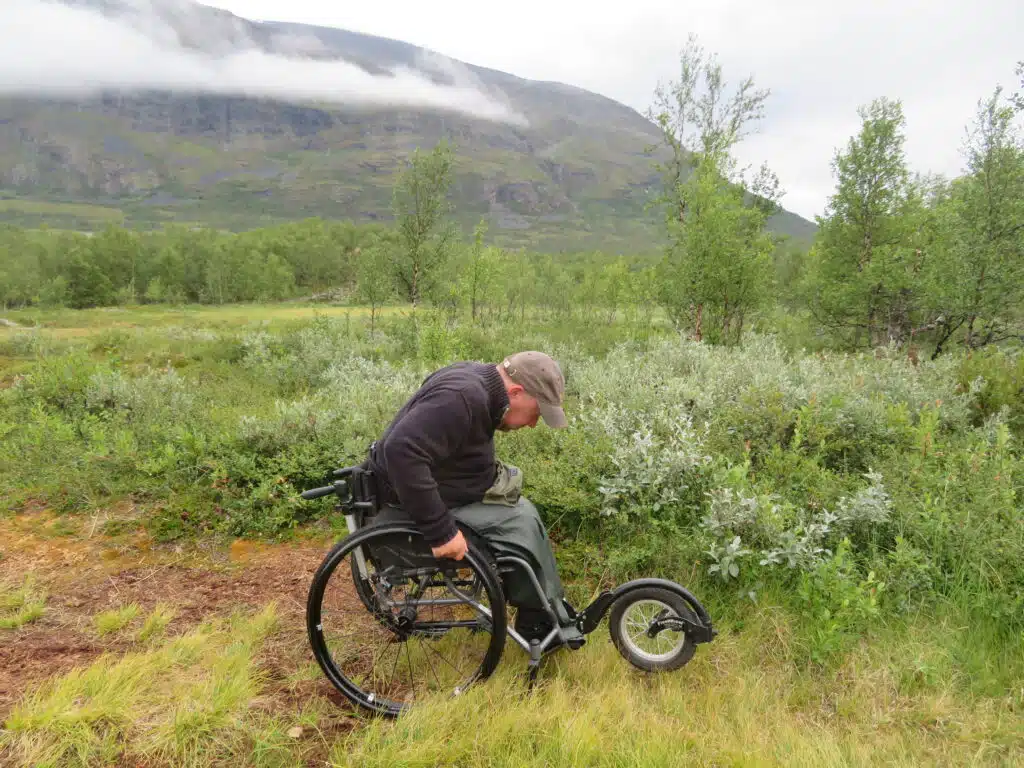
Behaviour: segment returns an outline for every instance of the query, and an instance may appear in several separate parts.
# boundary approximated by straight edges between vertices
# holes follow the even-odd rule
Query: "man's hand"
[[[432,547],[432,554],[437,558],[451,558],[457,560],[463,559],[468,549],[467,543],[461,531],[458,531],[454,537],[444,544],[438,547]]]

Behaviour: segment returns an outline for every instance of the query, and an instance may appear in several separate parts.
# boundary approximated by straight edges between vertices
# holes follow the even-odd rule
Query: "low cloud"
[[[483,119],[522,125],[526,121],[497,94],[485,91],[464,67],[449,61],[446,83],[434,82],[415,69],[397,67],[386,74],[372,74],[349,62],[324,58],[326,52],[317,39],[279,34],[262,41],[254,40],[247,22],[183,0],[107,0],[108,12],[42,0],[4,0],[0,6],[0,29],[4,29],[4,43],[0,50],[0,94],[63,97],[86,96],[108,90],[133,91],[154,89],[322,102],[359,106],[428,108],[455,111]]]

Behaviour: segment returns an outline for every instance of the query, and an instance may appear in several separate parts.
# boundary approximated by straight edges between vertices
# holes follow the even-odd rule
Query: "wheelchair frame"
[[[637,590],[657,587],[679,596],[691,610],[696,621],[686,616],[675,615],[654,620],[649,630],[652,637],[662,630],[681,631],[695,645],[712,641],[717,634],[705,609],[693,594],[676,582],[655,578],[636,579],[611,590],[604,590],[578,614],[567,602],[566,608],[578,631],[556,643],[564,633],[557,614],[547,598],[533,569],[524,559],[514,556],[499,556],[489,553],[500,574],[520,569],[525,572],[552,622],[553,629],[542,639],[528,640],[506,622],[505,632],[529,657],[528,668],[530,684],[535,680],[542,657],[549,651],[565,646],[575,651],[585,643],[585,636],[596,629],[607,612],[618,600]],[[379,512],[372,470],[359,465],[333,470],[332,475],[335,479],[330,485],[301,492],[302,499],[313,499],[333,494],[337,496],[336,508],[343,512],[350,535],[366,529],[365,518]],[[450,574],[442,572],[447,586],[457,597],[417,603],[422,606],[466,603],[492,620],[493,616],[488,608],[462,592],[452,583]],[[361,579],[368,580],[369,573],[363,548],[358,545],[353,552],[356,568]],[[415,531],[415,526],[395,523],[395,531]]]

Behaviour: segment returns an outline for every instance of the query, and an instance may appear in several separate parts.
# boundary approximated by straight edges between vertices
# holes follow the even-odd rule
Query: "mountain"
[[[406,43],[344,30],[278,22],[254,22],[186,0],[63,0],[63,9],[73,16],[52,23],[98,24],[93,36],[116,34],[106,48],[129,52],[145,41],[147,59],[113,64],[119,80],[86,93],[69,87],[67,73],[0,98],[0,221],[86,228],[114,219],[139,227],[177,221],[240,229],[310,216],[368,221],[390,219],[390,191],[396,171],[416,147],[428,149],[444,136],[454,142],[457,158],[453,195],[459,220],[467,229],[483,216],[495,241],[508,245],[552,249],[651,250],[662,242],[659,213],[644,206],[660,183],[648,150],[659,141],[658,129],[635,110],[598,94],[560,83],[535,81],[457,61]],[[772,230],[807,241],[816,226],[785,210],[771,219]],[[104,75],[100,55],[82,57],[83,78],[95,82]],[[340,81],[351,90],[349,102],[339,104],[330,91]],[[198,61],[213,75],[189,78]]]

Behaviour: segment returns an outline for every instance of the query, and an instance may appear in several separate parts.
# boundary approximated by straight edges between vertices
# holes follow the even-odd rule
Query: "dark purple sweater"
[[[458,532],[450,509],[481,500],[495,478],[494,433],[509,403],[504,384],[493,363],[459,362],[441,369],[428,376],[419,389],[402,407],[376,444],[370,459],[370,465],[378,479],[378,488],[382,502],[399,506],[414,519],[430,546],[438,546],[450,540]]]

